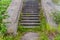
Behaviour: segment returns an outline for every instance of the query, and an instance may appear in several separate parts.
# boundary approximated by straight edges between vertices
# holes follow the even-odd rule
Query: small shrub
[[[6,24],[7,23],[2,21],[7,18],[8,18],[8,16],[6,12],[7,9],[11,1],[12,0],[0,0],[0,40],[5,40],[4,37],[5,34],[7,30]]]
[[[52,2],[58,5],[60,5],[60,0],[52,0]]]
[[[52,16],[53,16],[53,18],[56,23],[56,24],[60,24],[60,11],[56,11],[58,12],[54,12]]]
[[[53,39],[56,40],[60,40],[60,34],[57,34],[55,38]]]
[[[45,32],[41,32],[43,33],[40,33],[40,40],[49,40],[47,34]]]

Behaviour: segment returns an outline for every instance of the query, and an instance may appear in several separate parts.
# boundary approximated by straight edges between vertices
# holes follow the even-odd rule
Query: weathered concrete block
[[[53,19],[53,16],[51,16],[52,12],[55,11],[55,7],[52,2],[52,0],[41,0],[42,8],[44,12],[45,17],[46,15],[47,23],[49,23],[49,25],[53,26],[51,27],[56,27],[57,26]]]
[[[12,0],[12,1],[9,7],[8,6],[7,12],[9,16],[9,18],[4,21],[11,22],[7,24],[7,31],[8,33],[12,33],[16,34],[18,25],[18,18],[19,18],[22,7],[23,3],[23,0]]]
[[[39,34],[37,33],[31,32],[26,33],[24,36],[23,36],[21,40],[37,40],[39,38]]]

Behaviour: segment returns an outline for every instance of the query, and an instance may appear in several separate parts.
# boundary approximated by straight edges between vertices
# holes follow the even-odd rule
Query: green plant
[[[14,40],[14,37],[11,35],[5,37],[2,39],[7,40]]]
[[[60,11],[55,12],[51,13],[54,15],[52,15],[54,20],[56,23],[56,24],[60,24]]]
[[[60,5],[60,0],[52,0],[52,2],[58,5]]]
[[[45,32],[41,32],[43,33],[40,33],[40,40],[49,40],[47,34]]]
[[[59,35],[58,33],[54,39],[55,40],[60,40],[60,32]]]
[[[7,29],[6,27],[6,23],[2,21],[8,17],[8,16],[6,12],[7,9],[11,0],[0,0],[0,31],[1,33],[5,33]]]
[[[40,32],[41,31],[45,30],[46,26],[46,19],[44,14],[42,13],[44,12],[41,6],[39,13],[40,17],[39,18],[40,22],[40,26],[36,29],[38,30],[38,28]],[[40,0],[40,1],[41,1],[42,0]]]
[[[2,21],[7,18],[8,18],[8,16],[6,12],[7,9],[11,1],[12,0],[0,0],[0,40],[5,40],[4,37],[5,34],[7,30],[6,24],[7,22]]]

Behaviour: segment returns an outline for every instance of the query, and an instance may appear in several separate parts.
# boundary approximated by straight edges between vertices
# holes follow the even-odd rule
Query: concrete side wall
[[[11,22],[7,24],[7,29],[8,27],[7,31],[8,33],[12,33],[16,34],[18,25],[18,18],[19,18],[22,7],[23,3],[23,0],[12,0],[11,4],[10,5],[7,10],[7,12],[9,16],[9,18],[5,20],[8,22]]]
[[[52,0],[41,0],[42,7],[44,11],[44,15],[46,15],[47,22],[52,26],[55,26],[53,27],[57,26],[53,19],[52,15],[51,17],[51,12],[56,10],[55,9],[55,8],[53,4],[52,5]]]

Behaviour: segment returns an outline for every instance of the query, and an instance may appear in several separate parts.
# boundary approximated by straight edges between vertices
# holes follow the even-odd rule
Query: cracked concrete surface
[[[30,32],[29,32],[25,34],[24,35],[21,40],[37,40],[39,36],[38,33]]]

